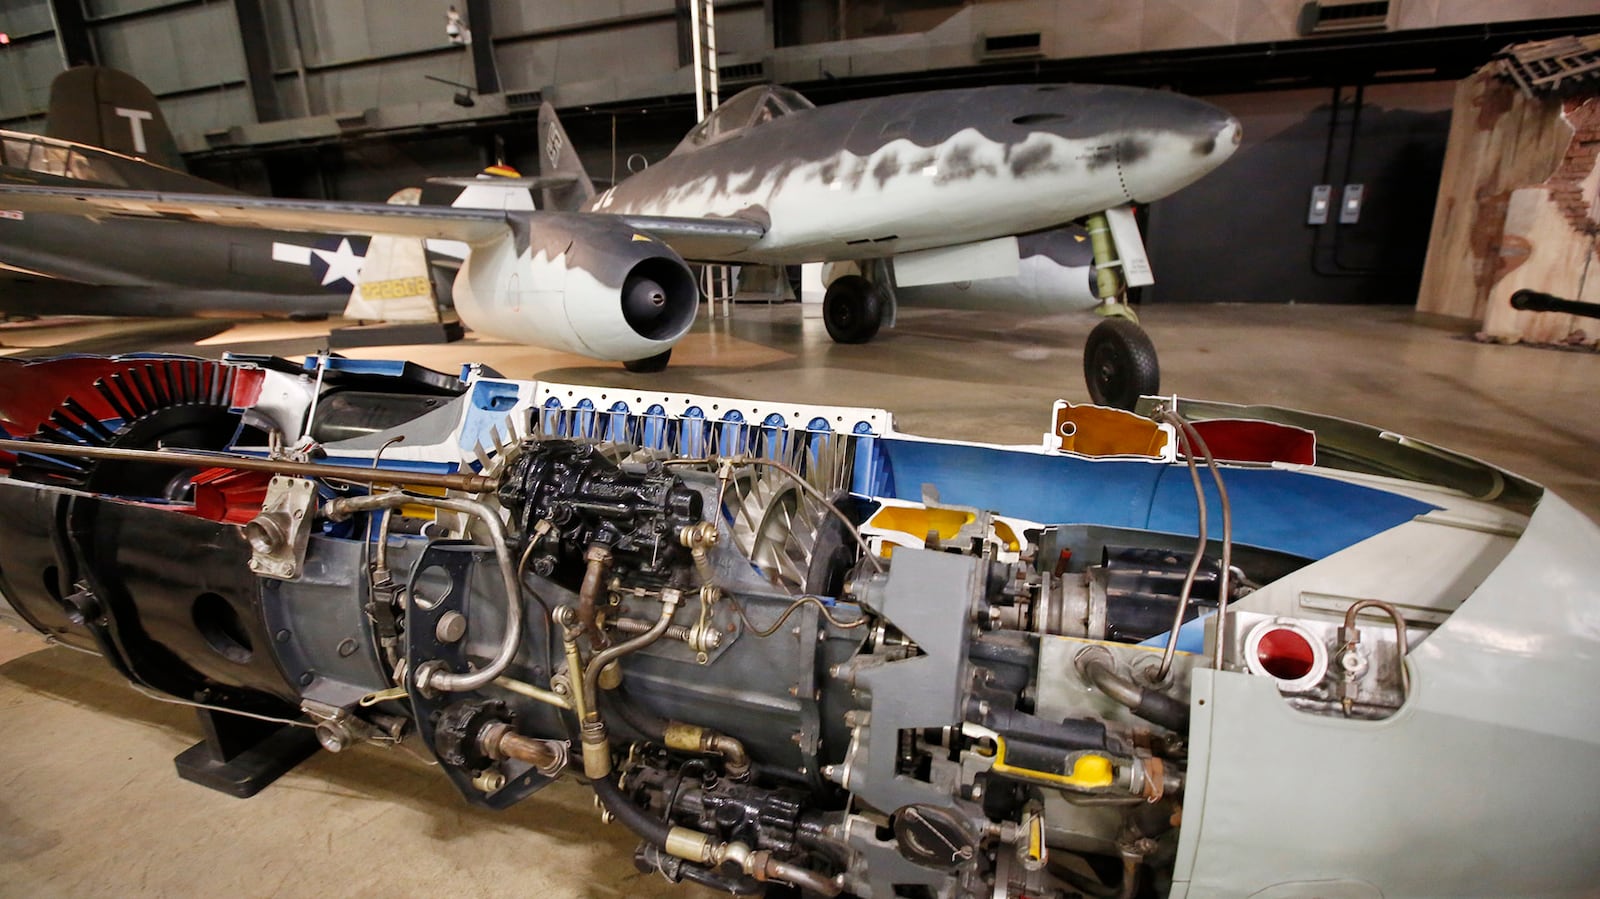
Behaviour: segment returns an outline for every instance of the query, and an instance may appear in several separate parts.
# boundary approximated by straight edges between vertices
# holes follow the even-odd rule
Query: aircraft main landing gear
[[[1138,324],[1125,318],[1110,317],[1098,324],[1091,332],[1086,342],[1084,354],[1084,374],[1090,397],[1095,404],[1131,410],[1142,395],[1159,392],[1160,375],[1156,351],[1149,337]]]
[[[823,317],[829,335],[836,342],[846,344],[859,344],[868,342],[877,334],[883,319],[885,300],[879,288],[865,278],[858,275],[846,275],[835,280],[828,287],[824,296]]]

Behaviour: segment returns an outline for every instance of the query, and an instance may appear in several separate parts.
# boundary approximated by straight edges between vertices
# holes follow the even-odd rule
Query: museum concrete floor
[[[176,779],[170,758],[199,738],[189,710],[152,701],[130,690],[96,659],[0,628],[0,896],[627,896],[710,895],[632,870],[632,838],[617,825],[601,826],[587,790],[563,783],[502,814],[465,806],[444,778],[404,751],[371,748],[320,754],[251,801],[237,800]],[[1215,400],[1282,405],[1366,421],[1486,459],[1544,483],[1594,518],[1600,518],[1600,475],[1594,463],[1600,436],[1600,354],[1476,344],[1456,330],[1417,323],[1408,309],[1224,305],[1150,308],[1144,322],[1160,350],[1165,390]],[[1070,314],[1043,320],[982,313],[911,311],[870,346],[831,345],[814,307],[741,305],[731,320],[702,318],[665,373],[643,376],[575,357],[471,338],[445,347],[395,347],[346,352],[366,358],[406,358],[441,369],[479,360],[512,377],[889,408],[905,432],[1006,443],[1035,443],[1046,424],[1052,399],[1084,400],[1079,349],[1094,319]],[[138,320],[40,323],[0,327],[0,353],[173,351],[308,354],[324,345],[327,323]]]

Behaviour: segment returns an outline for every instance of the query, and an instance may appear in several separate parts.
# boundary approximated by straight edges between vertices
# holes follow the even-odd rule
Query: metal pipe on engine
[[[602,779],[610,773],[611,760],[607,727],[600,715],[597,703],[601,675],[607,667],[623,656],[649,645],[661,637],[667,630],[682,598],[681,590],[666,588],[661,592],[662,612],[655,625],[647,632],[626,642],[614,645],[592,656],[586,667],[581,668],[581,677],[574,676],[575,705],[580,706],[580,735],[583,746],[585,775],[592,780]],[[564,620],[563,625],[568,628],[566,635],[569,672],[578,671],[574,666],[581,664],[577,656],[576,633]]]
[[[579,602],[576,611],[580,634],[587,633],[595,647],[603,647],[608,642],[602,630],[595,626],[600,593],[604,588],[606,575],[613,561],[613,553],[605,543],[595,542],[589,546],[585,554],[586,567],[579,593]]]
[[[677,722],[670,722],[664,730],[663,743],[669,748],[687,752],[712,753],[723,756],[725,773],[733,780],[741,782],[749,778],[751,771],[751,760],[742,742],[733,737],[705,727]]]
[[[507,722],[488,725],[478,736],[479,749],[489,758],[497,760],[510,758],[528,764],[545,776],[556,776],[566,767],[568,760],[566,745],[559,741],[537,739],[521,735]]]
[[[415,670],[414,678],[417,689],[456,692],[476,690],[492,682],[503,673],[521,647],[523,626],[522,599],[503,524],[495,511],[481,502],[462,498],[421,496],[395,492],[332,500],[324,506],[324,514],[335,522],[360,512],[384,510],[415,503],[473,516],[483,522],[489,533],[504,585],[507,608],[504,637],[496,655],[485,667],[468,673],[446,671],[443,661],[422,662]]]
[[[170,450],[143,450],[96,446],[51,444],[28,440],[0,439],[0,450],[46,456],[67,456],[100,460],[139,461],[183,467],[216,468],[256,471],[316,478],[329,478],[366,484],[389,483],[413,486],[441,488],[476,494],[493,492],[498,486],[496,479],[474,474],[427,472],[324,464],[242,456]]]
[[[1140,686],[1125,679],[1116,672],[1114,656],[1103,647],[1091,646],[1079,653],[1075,659],[1075,664],[1081,675],[1110,698],[1127,707],[1140,717],[1180,734],[1187,734],[1190,714],[1187,704],[1166,694]]]

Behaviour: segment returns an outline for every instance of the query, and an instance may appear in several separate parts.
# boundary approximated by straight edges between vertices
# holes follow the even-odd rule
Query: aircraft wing
[[[701,261],[719,261],[747,248],[762,238],[766,232],[766,226],[758,222],[737,218],[694,218],[632,215],[616,215],[618,220],[669,245],[685,259]]]
[[[32,212],[78,215],[93,218],[139,218],[180,220],[279,231],[390,235],[428,239],[458,240],[471,244],[503,238],[511,232],[505,211],[496,210],[248,197],[202,194],[175,194],[133,191],[16,186],[0,186],[0,208]]]
[[[505,237],[509,232],[508,214],[503,210],[214,195],[0,185],[0,209],[106,218],[111,217],[183,220],[266,230],[367,235],[382,234],[423,239],[452,240],[473,244]],[[689,218],[586,213],[616,219],[663,242],[689,260],[722,260],[758,241],[767,231],[762,223],[740,218]]]

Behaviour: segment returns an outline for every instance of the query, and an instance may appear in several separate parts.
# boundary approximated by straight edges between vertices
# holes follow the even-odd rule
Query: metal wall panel
[[[326,112],[341,115],[387,106],[397,106],[421,102],[448,102],[456,92],[456,88],[428,80],[429,75],[465,84],[472,82],[472,65],[467,49],[461,48],[454,53],[368,64],[357,67],[310,74],[307,85],[315,103],[321,103]]]
[[[438,48],[450,45],[445,35],[445,3],[435,0],[320,0],[314,3],[301,3],[297,6],[306,65],[312,67],[355,62],[386,56]]]
[[[254,121],[254,114],[248,90],[241,86],[166,98],[161,101],[161,108],[174,134],[201,134],[231,127],[240,123]]]
[[[1235,42],[1240,0],[1146,0],[1141,21],[1141,50],[1150,51],[1224,45]]]
[[[543,0],[536,3],[509,3],[497,4],[494,15],[497,33],[503,36],[512,36],[583,25],[615,19],[655,13],[674,13],[675,0]]]
[[[1240,43],[1258,43],[1283,39],[1283,35],[1296,33],[1297,23],[1303,0],[1238,0],[1238,11],[1235,28],[1235,40]]]
[[[1343,88],[1336,116],[1331,89],[1278,91],[1206,98],[1235,114],[1243,124],[1244,144],[1230,161],[1198,182],[1149,206],[1146,239],[1157,283],[1144,291],[1145,302],[1229,302],[1414,303],[1425,253],[1455,88],[1448,82],[1367,86],[1358,115],[1353,88]],[[1347,183],[1366,185],[1366,206],[1358,224],[1305,224],[1313,185],[1330,184],[1336,198]]]
[[[50,79],[63,68],[59,47],[53,39],[36,41],[8,47],[0,57],[0,120],[29,116],[42,116],[48,104]],[[17,130],[38,130],[22,123],[9,123],[5,127]],[[31,73],[48,73],[42,79]],[[31,124],[35,127],[42,122],[42,118]]]
[[[1584,15],[1593,15],[1598,11],[1594,0],[1482,0],[1400,0],[1398,14],[1391,19],[1397,29],[1426,28]]]
[[[47,0],[6,0],[3,19],[0,19],[0,31],[5,31],[14,38],[53,30],[53,24]]]
[[[87,18],[91,20],[102,17],[158,9],[174,5],[174,0],[83,0],[83,7]]]
[[[507,91],[542,89],[555,85],[572,85],[604,79],[657,78],[678,71],[677,24],[667,21],[621,29],[571,35],[543,41],[518,42],[496,49],[503,86]]]
[[[186,8],[155,16],[128,20],[95,29],[95,42],[103,64],[133,73],[158,95],[243,80],[245,71],[242,45],[230,3],[216,3]],[[255,116],[248,115],[229,124],[253,121]]]

